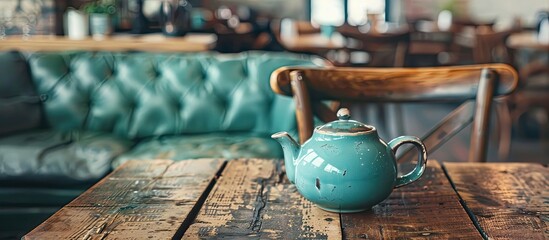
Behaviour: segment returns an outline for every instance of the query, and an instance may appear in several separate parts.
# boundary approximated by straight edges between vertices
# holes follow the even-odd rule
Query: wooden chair
[[[358,27],[348,25],[344,25],[337,28],[337,31],[343,36],[358,42],[358,46],[347,46],[349,52],[356,51],[362,51],[368,53],[370,56],[370,60],[362,66],[379,67],[404,67],[406,62],[410,39],[410,33],[407,28],[392,29],[394,30],[385,33],[373,32],[368,32],[364,33],[360,31]],[[351,62],[347,65],[356,65]]]
[[[436,22],[432,20],[431,21],[422,19],[408,22],[410,30],[410,44],[408,54],[409,61],[409,66],[419,67],[424,66],[431,66],[452,65],[456,61],[453,45],[454,33],[451,29],[443,30],[438,29]]]
[[[511,54],[512,54],[506,46],[506,40],[511,34],[514,30],[510,29],[507,30],[494,32],[495,31],[482,31],[481,29],[477,29],[475,36],[475,43],[473,49],[473,57],[475,64],[493,63],[497,62],[502,63],[512,64],[512,58]]]
[[[549,138],[549,86],[547,83],[549,79],[549,67],[546,62],[542,60],[534,61],[521,68],[520,73],[520,79],[518,88],[516,92],[510,96],[507,100],[509,102],[510,108],[511,122],[515,125],[516,129],[519,129],[518,124],[520,117],[530,110],[536,108],[544,110],[543,115],[539,116],[537,120],[540,128],[541,138],[546,145]],[[539,84],[532,84],[535,86],[529,86],[528,81],[532,80],[535,77],[545,81]]]
[[[475,34],[473,50],[473,59],[475,64],[498,63],[504,63],[513,65],[514,53],[512,50],[507,47],[506,43],[509,36],[520,29],[520,24],[513,24],[513,27],[500,31],[495,31],[491,28],[485,27],[484,28],[480,27],[476,29]],[[498,116],[497,126],[498,130],[495,135],[499,143],[498,150],[498,155],[499,159],[506,159],[510,151],[512,126],[512,117],[509,109],[510,99],[508,98],[500,98],[495,103],[495,109]]]
[[[455,67],[421,68],[341,68],[335,67],[325,68],[285,67],[276,70],[271,76],[271,86],[274,92],[284,95],[293,96],[296,104],[296,116],[298,124],[299,136],[301,143],[309,139],[313,131],[313,113],[325,122],[335,120],[336,113],[322,104],[323,100],[333,100],[367,102],[422,102],[445,101],[465,101],[462,105],[452,112],[422,138],[429,152],[433,152],[441,145],[471,122],[473,123],[469,156],[469,161],[485,161],[486,159],[490,112],[493,98],[511,93],[516,87],[518,83],[518,77],[514,68],[504,64],[487,64]],[[402,157],[407,159],[413,158],[414,154],[409,152]]]

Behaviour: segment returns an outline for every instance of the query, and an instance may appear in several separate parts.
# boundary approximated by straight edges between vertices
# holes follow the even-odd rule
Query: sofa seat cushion
[[[252,157],[257,158],[279,158],[283,157],[280,145],[268,136],[245,134],[214,133],[216,134],[187,135],[181,136],[160,137],[141,142],[130,151],[122,155],[115,160],[113,167],[117,167],[127,160],[168,159],[177,160],[181,160],[201,158],[225,158],[227,159]]]
[[[85,132],[60,133],[52,130],[35,130],[0,138],[0,185],[14,187],[18,186],[35,187],[39,186],[43,187],[76,186],[88,182],[93,182],[99,179],[111,170],[111,161],[117,156],[131,148],[132,143],[128,141],[119,139],[107,134]]]

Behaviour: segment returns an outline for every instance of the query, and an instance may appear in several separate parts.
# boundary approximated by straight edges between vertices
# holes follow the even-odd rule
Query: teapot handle
[[[404,144],[409,143],[413,144],[417,148],[419,152],[419,158],[416,167],[410,172],[404,175],[397,177],[395,187],[396,188],[409,184],[419,179],[422,175],[425,169],[426,164],[427,160],[427,153],[426,148],[424,144],[421,140],[416,137],[410,136],[400,136],[390,141],[388,144],[391,148],[394,154],[399,147]]]

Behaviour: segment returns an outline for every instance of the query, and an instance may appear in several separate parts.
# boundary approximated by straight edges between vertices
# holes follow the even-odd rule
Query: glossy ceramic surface
[[[335,212],[357,212],[366,210],[386,199],[391,193],[393,188],[403,186],[420,178],[424,170],[426,161],[426,151],[422,142],[415,137],[405,136],[396,138],[387,144],[380,139],[375,128],[349,119],[348,109],[343,109],[338,112],[339,120],[332,122],[320,127],[316,128],[311,138],[300,147],[286,132],[274,134],[273,137],[280,142],[284,150],[286,168],[288,177],[302,195],[322,209]],[[411,143],[419,149],[421,158],[413,172],[397,178],[397,166],[394,153],[398,147],[405,143]]]

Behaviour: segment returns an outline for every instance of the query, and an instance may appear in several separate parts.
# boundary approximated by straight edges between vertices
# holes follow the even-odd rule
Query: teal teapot
[[[315,128],[311,138],[301,146],[286,132],[279,132],[271,136],[283,146],[286,175],[290,181],[304,197],[322,209],[333,212],[347,213],[367,210],[386,199],[394,189],[412,183],[421,177],[425,169],[427,158],[427,153],[424,145],[417,137],[405,136],[398,137],[387,143],[380,139],[375,127],[364,124],[350,119],[349,109],[341,108],[336,115],[340,119]],[[406,143],[412,143],[419,151],[419,159],[414,169],[410,173],[397,177],[397,164],[394,156],[397,148]]]

